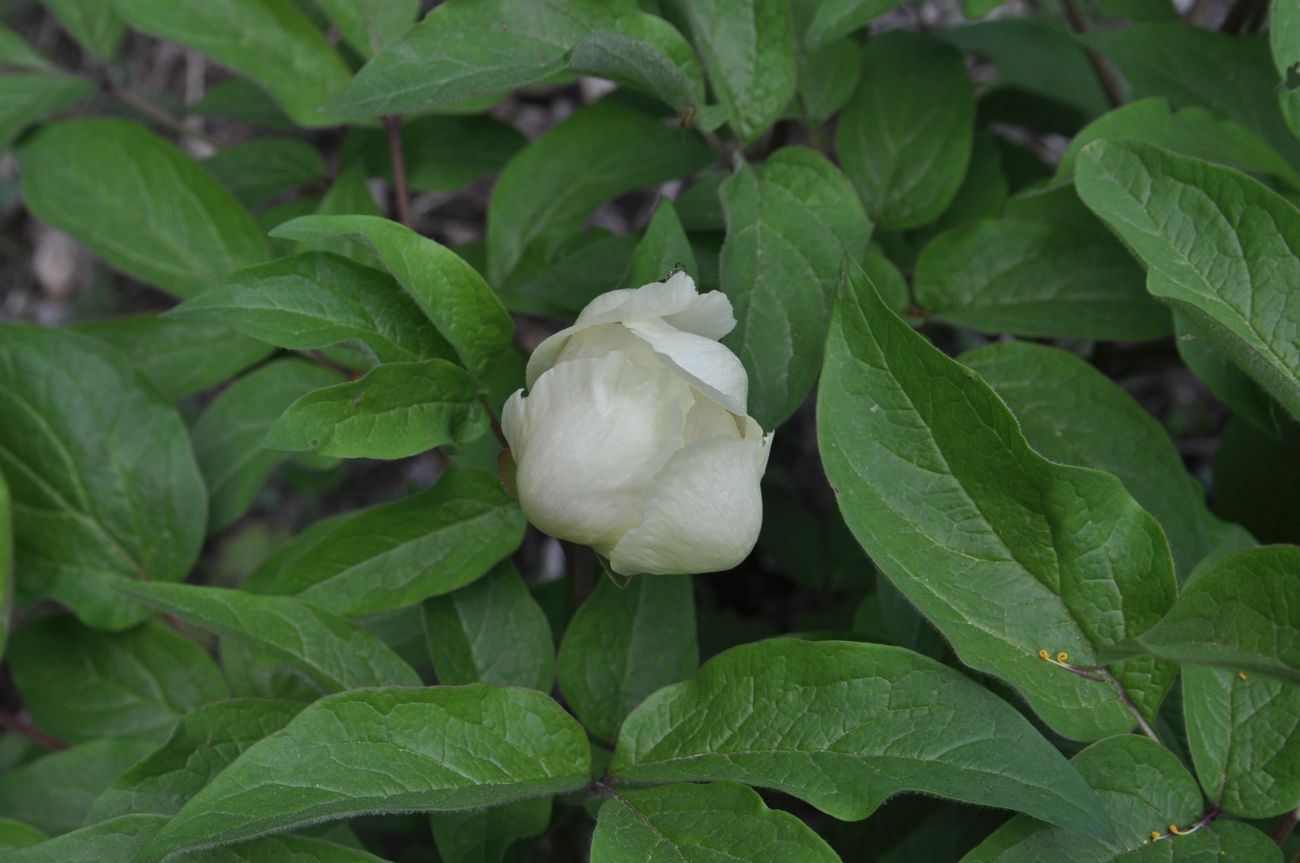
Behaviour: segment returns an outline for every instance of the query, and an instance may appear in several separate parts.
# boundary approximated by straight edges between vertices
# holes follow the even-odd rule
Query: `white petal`
[[[594,547],[606,555],[628,529],[641,521],[642,503],[653,478],[684,443],[685,416],[694,400],[688,385],[672,372],[633,364],[623,353],[612,353],[600,359],[579,359],[559,364],[541,376],[523,403],[520,440],[511,444],[517,468],[516,483],[521,505],[532,523],[547,534]]]
[[[679,271],[663,282],[653,282],[634,289],[625,289],[608,292],[595,297],[579,315],[576,324],[609,323],[660,318],[686,310],[699,298],[694,283],[689,275]]]
[[[525,411],[523,389],[519,389],[508,398],[502,409],[501,423],[502,431],[508,446],[513,451],[520,446],[525,433]]]
[[[730,349],[713,339],[680,330],[661,321],[628,322],[625,326],[648,344],[663,363],[681,373],[698,389],[732,412],[742,416],[747,413],[747,374],[740,360]]]
[[[623,575],[700,573],[727,570],[739,564],[751,551],[757,539],[762,519],[762,503],[759,483],[765,469],[772,435],[763,436],[756,422],[747,418],[747,436],[739,442],[722,437],[703,438],[678,451],[655,479],[646,499],[643,522],[624,536],[609,555],[612,569]]]
[[[666,322],[677,328],[716,340],[720,339],[730,332],[737,324],[730,299],[721,291],[711,291],[697,297],[691,305],[682,311],[673,313],[664,317]]]

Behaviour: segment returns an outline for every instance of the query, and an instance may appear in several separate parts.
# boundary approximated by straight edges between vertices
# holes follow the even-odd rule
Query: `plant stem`
[[[1117,108],[1123,105],[1124,101],[1119,84],[1101,56],[1091,48],[1085,48],[1085,52],[1111,107]],[[1065,0],[1064,5],[1066,17],[1072,30],[1080,35],[1088,32],[1087,24],[1076,0]]]
[[[62,740],[39,730],[27,722],[5,711],[0,711],[0,726],[29,739],[44,747],[56,751],[66,750],[69,744]]]
[[[1138,726],[1145,735],[1158,744],[1164,745],[1152,726],[1145,719],[1122,685],[1109,670],[1105,668],[1103,672],[1106,678],[1113,686],[1119,695],[1122,702],[1135,718]]]
[[[134,109],[160,124],[182,135],[200,140],[215,148],[221,147],[215,140],[200,130],[191,127],[147,99],[129,90],[107,83],[106,92],[112,97]]]
[[[413,221],[408,191],[406,170],[401,137],[401,115],[387,115],[384,119],[388,140],[390,157],[394,183],[394,197],[400,222],[408,228],[413,229]]]

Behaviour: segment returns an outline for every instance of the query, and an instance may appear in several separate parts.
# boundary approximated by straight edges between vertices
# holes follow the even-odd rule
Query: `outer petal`
[[[694,399],[688,385],[669,370],[635,365],[623,353],[612,353],[600,359],[579,359],[558,365],[540,377],[515,418],[509,404],[502,418],[516,426],[511,440],[520,502],[530,521],[548,535],[592,546],[606,555],[629,528],[641,522],[642,504],[652,480],[684,442],[685,417]]]
[[[674,574],[712,572],[732,568],[743,560],[756,543],[762,519],[762,503],[759,484],[766,465],[772,435],[763,436],[757,423],[747,417],[747,435],[740,442],[723,437],[705,438],[690,444],[676,453],[654,482],[646,499],[642,523],[625,534],[610,556],[611,567],[620,574]]]
[[[693,386],[733,413],[743,416],[747,414],[747,374],[740,360],[730,349],[713,339],[680,330],[660,320],[638,322],[628,322],[624,326],[648,344],[663,363],[686,377]]]
[[[542,374],[558,361],[570,338],[590,328],[600,325],[664,320],[677,329],[716,341],[736,326],[730,300],[720,291],[699,295],[690,276],[680,272],[670,277],[667,281],[650,283],[639,288],[610,291],[593,299],[578,317],[574,325],[556,333],[542,342],[529,358],[526,376],[529,387]]]

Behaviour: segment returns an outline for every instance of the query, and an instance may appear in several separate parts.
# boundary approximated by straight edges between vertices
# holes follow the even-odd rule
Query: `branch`
[[[1124,99],[1118,82],[1101,56],[1090,48],[1084,48],[1085,52],[1111,107],[1118,108],[1124,104]],[[1088,32],[1088,27],[1076,0],[1065,0],[1064,5],[1066,17],[1073,31],[1081,35]]]
[[[414,229],[407,184],[407,178],[401,136],[401,115],[387,115],[384,120],[388,139],[390,158],[394,183],[394,195],[396,207],[400,222],[408,228]]]
[[[124,88],[119,87],[107,82],[104,88],[107,94],[127,105],[158,123],[182,135],[200,140],[215,148],[220,149],[219,143],[202,131],[191,127],[142,96]]]
[[[37,729],[29,723],[5,711],[0,711],[0,725],[44,747],[56,751],[66,750],[69,744],[62,740]]]

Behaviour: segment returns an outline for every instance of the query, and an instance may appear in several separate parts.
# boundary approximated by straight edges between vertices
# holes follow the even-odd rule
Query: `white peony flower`
[[[516,465],[516,489],[529,521],[552,536],[591,546],[621,575],[713,572],[735,567],[756,543],[763,515],[759,483],[766,466],[771,438],[746,411],[748,377],[738,357],[717,341],[736,325],[730,302],[720,291],[699,295],[691,278],[680,271],[664,282],[609,292],[595,298],[579,315],[575,324],[542,342],[528,361],[526,380],[529,393],[515,392],[503,408],[502,427]]]

